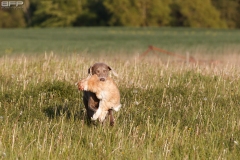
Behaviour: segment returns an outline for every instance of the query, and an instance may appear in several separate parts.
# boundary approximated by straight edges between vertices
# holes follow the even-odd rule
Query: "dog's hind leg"
[[[110,126],[114,126],[115,121],[113,115],[113,110],[111,108],[109,111],[108,109],[108,113],[110,118]]]

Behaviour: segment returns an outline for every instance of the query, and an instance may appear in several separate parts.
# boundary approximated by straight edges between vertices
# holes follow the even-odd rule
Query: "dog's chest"
[[[109,92],[102,90],[104,91],[101,91],[96,95],[98,99],[107,99],[105,98],[109,97]]]

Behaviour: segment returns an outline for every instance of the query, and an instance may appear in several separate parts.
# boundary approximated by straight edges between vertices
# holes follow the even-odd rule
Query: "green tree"
[[[111,25],[135,26],[157,26],[166,25],[168,24],[170,19],[169,14],[170,14],[169,1],[167,0],[117,0],[119,1],[111,0],[105,0],[104,3],[105,6],[110,13],[111,15],[109,23]]]
[[[137,9],[139,13],[141,21],[141,25],[144,26],[161,26],[168,25],[170,21],[170,1],[168,0],[135,0],[135,2],[137,5]]]
[[[107,9],[111,16],[109,22],[108,22],[110,26],[139,26],[141,22],[140,22],[141,20],[139,18],[139,14],[137,10],[136,5],[133,1],[134,0],[105,0],[104,3],[104,5]]]
[[[222,20],[220,18],[220,14],[218,10],[212,5],[210,0],[175,0],[171,6],[172,6],[172,15],[173,19],[172,24],[178,26],[198,27],[217,28],[226,28],[226,23]]]
[[[29,27],[33,25],[32,23],[33,13],[36,11],[37,7],[40,3],[40,1],[38,0],[24,0],[23,10],[24,12],[24,16],[26,21],[27,27]]]
[[[82,1],[82,10],[81,14],[78,15],[77,19],[74,24],[76,26],[104,26],[108,25],[109,17],[110,17],[109,13],[103,3],[105,1],[103,0],[84,0],[86,1]]]
[[[10,28],[25,27],[26,25],[26,23],[24,18],[24,14],[22,10],[20,9],[15,9],[7,8],[9,9],[0,10],[0,28]]]
[[[240,15],[240,0],[212,0],[213,4],[220,12],[220,14],[221,18],[225,20],[229,28],[236,28],[236,27],[240,28],[240,23],[239,19]]]
[[[32,22],[33,20],[33,26],[48,27],[61,27],[72,26],[74,22],[75,22],[77,17],[81,12],[81,1],[77,0],[65,1],[67,0],[53,0],[51,1],[40,1],[37,7],[35,13],[34,11]]]

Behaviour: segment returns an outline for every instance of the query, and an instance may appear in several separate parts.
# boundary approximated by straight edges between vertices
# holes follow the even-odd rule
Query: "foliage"
[[[26,26],[26,22],[25,21],[23,12],[20,10],[0,10],[0,28],[11,28],[24,27]]]
[[[142,2],[141,6],[143,7],[141,9],[139,5],[138,6],[142,12],[143,23],[144,21],[143,26],[164,26],[169,25],[170,19],[170,9],[169,4],[170,6],[170,1],[168,0],[154,0],[146,1],[142,0],[144,1],[137,1],[141,3]],[[147,15],[144,15],[145,14]]]
[[[231,28],[239,28],[240,26],[239,18],[240,16],[240,1],[238,0],[227,0],[229,1],[223,0],[212,0],[214,6],[220,11],[221,19],[222,19],[226,22],[228,27]]]
[[[211,1],[209,0],[194,0],[196,1],[189,0],[181,1],[183,0],[179,0],[173,5],[177,5],[176,6],[172,8],[176,9],[173,11],[176,13],[178,13],[178,17],[176,17],[175,22],[173,23],[178,24],[185,26],[192,27],[196,27],[201,28],[199,27],[208,28],[222,28],[226,27],[225,23],[220,18],[219,12],[211,5]]]
[[[109,25],[113,26],[115,25],[132,26],[139,26],[142,22],[142,21],[139,14],[137,8],[136,10],[136,6],[135,1],[123,0],[118,1],[110,0],[106,0],[104,4],[111,14],[111,19],[110,17]],[[129,16],[130,15],[132,16]]]
[[[156,26],[167,25],[169,21],[169,16],[170,10],[168,6],[169,5],[169,1],[157,0],[129,0],[131,1],[125,0],[121,0],[117,1],[111,0],[105,0],[104,4],[111,14],[110,25],[114,25],[133,26]]]
[[[116,1],[112,0],[51,0],[47,1],[29,0],[24,0],[23,8],[14,9],[12,8],[6,8],[0,11],[2,16],[0,24],[0,28],[7,27],[22,27],[26,26],[30,27],[34,26],[45,27],[55,27],[78,26],[179,26],[213,28],[239,28],[240,24],[238,20],[240,13],[240,4],[238,0],[202,0],[192,1],[188,0],[184,1],[180,0],[120,0]]]
[[[58,1],[57,0],[54,0],[50,1],[41,1],[37,7],[36,12],[35,10],[34,15],[33,22],[34,26],[47,27],[63,27],[70,26],[73,24],[77,17],[80,12],[81,14],[81,7],[78,1],[76,0],[66,1],[62,0]]]
[[[98,26],[98,25],[102,26],[106,26],[109,20],[110,15],[109,14],[107,10],[103,4],[103,1],[101,0],[89,0],[85,2],[82,2],[82,6],[83,10],[81,14],[79,14],[76,20],[73,25],[76,26]]]

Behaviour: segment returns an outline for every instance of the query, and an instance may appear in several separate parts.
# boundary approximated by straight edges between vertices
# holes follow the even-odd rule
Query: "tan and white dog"
[[[94,114],[91,119],[94,120],[95,120],[99,119],[100,123],[104,121],[109,110],[113,109],[113,110],[117,111],[121,108],[120,99],[120,93],[118,88],[112,78],[108,77],[107,77],[105,81],[100,81],[98,76],[96,74],[88,76],[86,79],[84,79],[79,82],[78,81],[78,86],[79,90],[90,91],[96,94],[96,96],[100,101],[99,106],[95,113]]]

